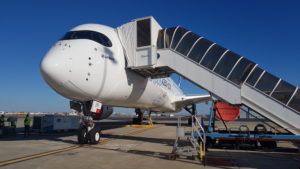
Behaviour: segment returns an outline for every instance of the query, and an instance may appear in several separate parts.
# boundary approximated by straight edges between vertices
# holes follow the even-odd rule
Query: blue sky
[[[35,112],[42,111],[51,112],[68,111],[68,101],[50,89],[43,80],[39,72],[39,63],[46,52],[65,32],[75,26],[86,23],[97,23],[116,27],[133,19],[146,16],[154,16],[163,27],[170,27],[180,25],[221,45],[257,63],[263,68],[281,78],[297,86],[300,84],[299,72],[300,62],[300,18],[299,1],[289,1],[233,0],[215,0],[163,1],[125,0],[121,1],[94,1],[90,0],[82,1],[71,0],[65,1],[59,1],[53,0],[49,1],[31,0],[26,1],[2,0],[0,4],[0,55],[1,59],[0,66],[0,110],[9,111],[31,111]],[[184,80],[182,87],[186,93],[195,94],[204,92]]]

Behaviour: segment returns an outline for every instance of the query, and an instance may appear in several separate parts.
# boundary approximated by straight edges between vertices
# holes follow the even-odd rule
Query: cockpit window
[[[107,47],[111,47],[112,45],[112,43],[108,37],[101,33],[93,31],[87,30],[82,30],[78,31],[73,31],[67,32],[61,40],[79,39],[87,39],[92,40],[98,43]]]

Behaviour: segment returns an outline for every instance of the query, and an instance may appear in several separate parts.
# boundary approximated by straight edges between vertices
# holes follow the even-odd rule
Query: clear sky
[[[170,27],[180,25],[243,56],[255,62],[268,71],[297,86],[300,84],[299,72],[300,62],[300,1],[294,0],[271,1],[265,0],[222,0],[216,1],[212,0],[162,1],[131,0],[113,1],[87,0],[83,1],[69,0],[65,1],[61,0],[42,1],[38,0],[17,1],[13,0],[1,0],[0,5],[0,89],[0,110],[9,111],[31,111],[36,112],[40,111],[51,112],[69,111],[68,101],[49,88],[43,80],[39,71],[39,65],[42,58],[52,45],[70,29],[75,26],[86,23],[97,23],[116,27],[136,18],[153,15],[162,27]],[[185,80],[182,85],[184,92],[192,94],[204,93],[200,90]]]

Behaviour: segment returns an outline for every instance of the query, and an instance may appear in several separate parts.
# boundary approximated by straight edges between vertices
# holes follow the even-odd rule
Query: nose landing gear
[[[77,102],[71,101],[70,104],[72,109],[80,113],[82,117],[80,127],[78,131],[78,135],[77,136],[79,145],[80,144],[89,144],[87,143],[93,144],[97,144],[100,142],[100,138],[101,132],[99,127],[96,127],[92,117],[91,106],[92,108],[92,102],[94,101],[81,102]],[[99,103],[100,105],[99,107],[101,108],[101,103]]]
[[[84,118],[83,123],[78,131],[78,143],[81,144],[89,144],[87,143],[94,144],[98,144],[100,141],[100,135],[101,133],[99,128],[97,127],[95,127],[95,123],[91,120],[93,120],[91,117],[85,116],[84,115],[83,120]]]

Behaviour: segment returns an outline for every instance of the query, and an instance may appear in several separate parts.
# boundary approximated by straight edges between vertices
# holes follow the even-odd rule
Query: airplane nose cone
[[[57,57],[57,55],[55,55],[47,54],[43,59],[40,66],[41,73],[46,82],[52,87],[54,88],[58,88],[62,86],[63,86],[64,82],[68,80],[66,74],[66,65],[62,62],[62,58]]]

